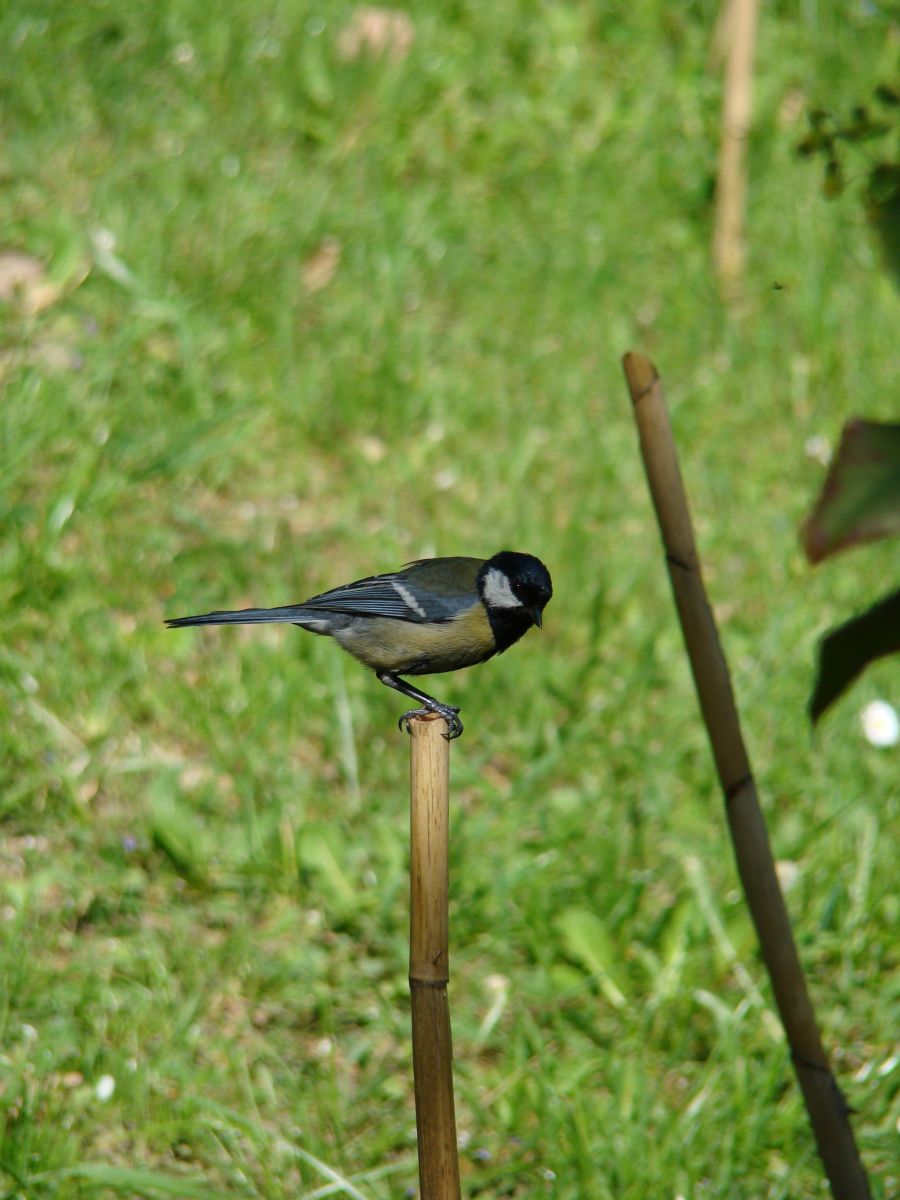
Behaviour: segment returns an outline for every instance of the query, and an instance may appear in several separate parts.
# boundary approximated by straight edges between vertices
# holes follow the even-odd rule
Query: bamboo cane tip
[[[431,734],[434,730],[427,728],[435,722],[443,722],[444,718],[439,713],[431,712],[425,713],[418,713],[409,717],[408,722],[410,733],[415,737],[417,733],[426,734]]]
[[[622,358],[623,367],[630,389],[633,403],[640,401],[655,385],[659,380],[659,375],[655,366],[651,360],[645,356],[636,352],[628,351]]]

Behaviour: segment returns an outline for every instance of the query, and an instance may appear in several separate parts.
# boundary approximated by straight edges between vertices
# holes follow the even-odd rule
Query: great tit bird
[[[401,728],[412,716],[435,712],[447,721],[449,739],[463,733],[458,707],[444,704],[399,677],[454,671],[482,662],[514,645],[532,625],[542,626],[542,611],[553,594],[549,572],[539,559],[527,554],[503,550],[487,560],[465,557],[447,557],[414,561],[397,571],[362,579],[313,597],[300,604],[267,609],[216,612],[167,620],[168,628],[221,624],[292,623],[317,634],[334,637],[344,649],[375,672],[379,681],[423,705],[400,718]]]

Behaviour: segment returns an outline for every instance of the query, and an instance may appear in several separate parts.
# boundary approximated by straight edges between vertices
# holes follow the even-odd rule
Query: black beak
[[[540,629],[542,626],[542,610],[536,606],[528,610],[534,624]]]

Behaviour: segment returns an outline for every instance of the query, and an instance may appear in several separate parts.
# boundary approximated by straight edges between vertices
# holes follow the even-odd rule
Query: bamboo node
[[[752,772],[748,772],[725,788],[725,798],[728,803],[732,802],[745,787],[753,785],[754,781]]]
[[[671,565],[679,568],[688,573],[696,573],[696,566],[686,562],[669,552],[666,552],[666,561]]]
[[[834,1082],[834,1077],[832,1071],[827,1063],[813,1061],[806,1058],[796,1052],[792,1051],[791,1058],[794,1063],[809,1070],[817,1071],[825,1075]],[[835,1082],[836,1091],[837,1086]]]
[[[623,364],[627,372],[632,367],[636,373],[644,374],[648,367],[650,379],[643,388],[632,393],[631,399],[634,407],[638,406],[642,400],[652,393],[658,383],[660,378],[655,366],[649,359],[633,352],[628,352],[623,357]]]

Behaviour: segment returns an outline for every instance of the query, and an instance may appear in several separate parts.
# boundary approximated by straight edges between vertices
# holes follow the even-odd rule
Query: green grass
[[[36,317],[3,307],[0,408],[0,760],[2,764],[0,1152],[4,1197],[404,1195],[416,1182],[406,979],[406,739],[396,729],[399,701],[329,643],[289,630],[166,632],[164,615],[288,601],[420,555],[526,549],[548,561],[557,589],[543,631],[488,666],[434,682],[439,695],[462,705],[467,734],[453,749],[451,923],[457,1098],[466,1196],[752,1199],[822,1195],[821,1177],[739,888],[668,590],[619,361],[627,348],[651,353],[664,375],[701,545],[778,859],[796,866],[788,898],[811,987],[878,1198],[898,1188],[897,754],[863,741],[856,714],[875,695],[898,701],[897,665],[879,664],[811,737],[804,714],[820,632],[883,592],[897,555],[875,546],[811,572],[796,537],[822,475],[803,447],[816,434],[834,441],[846,416],[895,417],[898,308],[853,195],[825,204],[817,168],[795,159],[798,101],[847,108],[893,67],[885,18],[854,3],[765,5],[755,86],[745,299],[737,312],[721,306],[708,263],[720,85],[704,67],[717,3],[410,4],[415,42],[401,61],[343,61],[336,46],[351,9],[307,2],[32,3],[2,9],[0,212],[6,242],[40,257],[64,294]],[[333,279],[318,290],[304,282],[328,238],[341,246]]]

